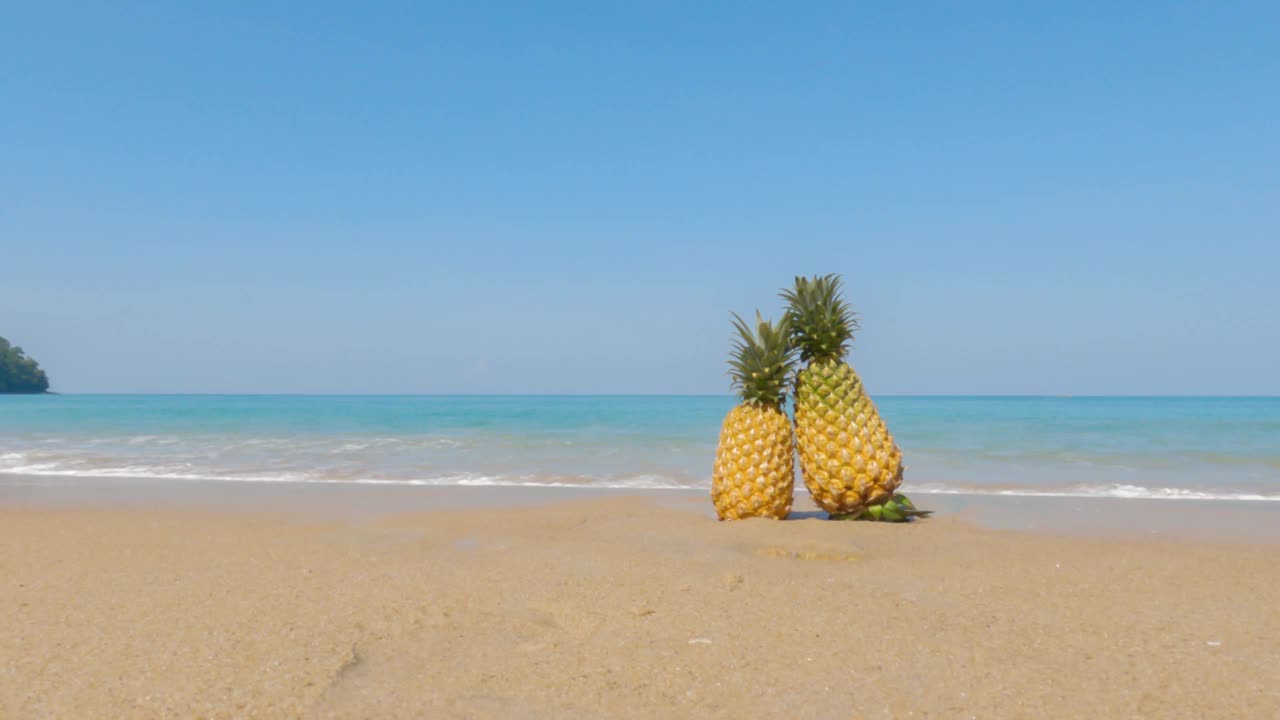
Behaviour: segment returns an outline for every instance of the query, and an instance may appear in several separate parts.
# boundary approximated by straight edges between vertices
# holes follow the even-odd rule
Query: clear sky
[[[851,357],[873,393],[1280,394],[1280,2],[968,3],[582,3],[254,2],[6,3],[0,28],[0,332],[38,358],[62,392],[725,392],[731,311],[777,313],[776,291],[797,273],[842,273],[864,326]]]

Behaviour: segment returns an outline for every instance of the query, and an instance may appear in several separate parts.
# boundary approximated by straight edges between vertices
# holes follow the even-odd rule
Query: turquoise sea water
[[[634,488],[707,488],[720,424],[734,399],[714,396],[181,396],[57,395],[0,397],[0,483],[113,482],[121,478],[152,478],[176,483],[195,480],[389,483],[415,485],[559,485]],[[909,463],[904,488],[916,493],[980,493],[1053,496],[1092,496],[1280,502],[1280,398],[883,397],[876,400]]]

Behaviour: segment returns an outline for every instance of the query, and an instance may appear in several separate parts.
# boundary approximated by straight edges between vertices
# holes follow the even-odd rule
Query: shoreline
[[[552,505],[589,499],[630,498],[684,509],[714,518],[707,490],[699,488],[679,489],[641,489],[541,486],[424,486],[346,482],[178,481],[122,477],[110,478],[61,476],[52,484],[47,476],[14,476],[19,482],[0,483],[0,508],[20,506],[61,506],[149,509],[193,509],[223,511],[261,510],[310,518],[370,521],[398,513]],[[1055,534],[1118,537],[1160,536],[1200,541],[1280,543],[1280,503],[1261,503],[1239,500],[1037,496],[918,492],[903,488],[922,508],[936,510],[935,518],[955,518],[981,528]],[[811,502],[798,479],[792,520],[826,518]]]

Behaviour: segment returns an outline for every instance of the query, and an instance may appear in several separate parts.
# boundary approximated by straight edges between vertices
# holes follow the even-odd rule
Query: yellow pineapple
[[[786,385],[793,368],[794,352],[790,344],[790,330],[785,318],[777,324],[764,321],[757,311],[757,327],[755,332],[738,316],[734,315],[738,335],[729,362],[732,382],[742,401],[727,414],[722,426],[712,480],[712,499],[720,520],[754,517],[784,519],[789,515],[793,500],[794,476],[793,435],[790,421],[785,411]]]
[[[794,287],[781,292],[789,305],[787,315],[794,344],[807,366],[797,374],[795,389],[796,439],[804,481],[816,504],[834,517],[861,514],[865,508],[890,501],[903,478],[902,454],[853,368],[843,358],[858,324],[855,313],[841,296],[841,279],[835,275],[811,278],[796,277]]]

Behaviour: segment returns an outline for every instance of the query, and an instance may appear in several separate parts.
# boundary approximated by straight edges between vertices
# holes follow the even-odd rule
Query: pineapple
[[[808,365],[796,375],[795,396],[796,438],[804,481],[816,504],[835,518],[860,515],[868,506],[881,505],[892,499],[903,478],[902,454],[852,367],[843,358],[858,324],[855,313],[841,296],[841,281],[837,274],[811,278],[796,277],[794,287],[781,292],[789,306],[787,313],[794,345],[800,350],[800,359]]]
[[[742,401],[728,413],[722,425],[712,480],[712,499],[720,520],[754,517],[785,519],[792,508],[794,481],[793,432],[785,410],[786,386],[794,367],[794,352],[790,343],[790,329],[785,318],[776,324],[764,321],[758,312],[755,332],[735,313],[734,318],[738,335],[729,362],[732,382]]]

